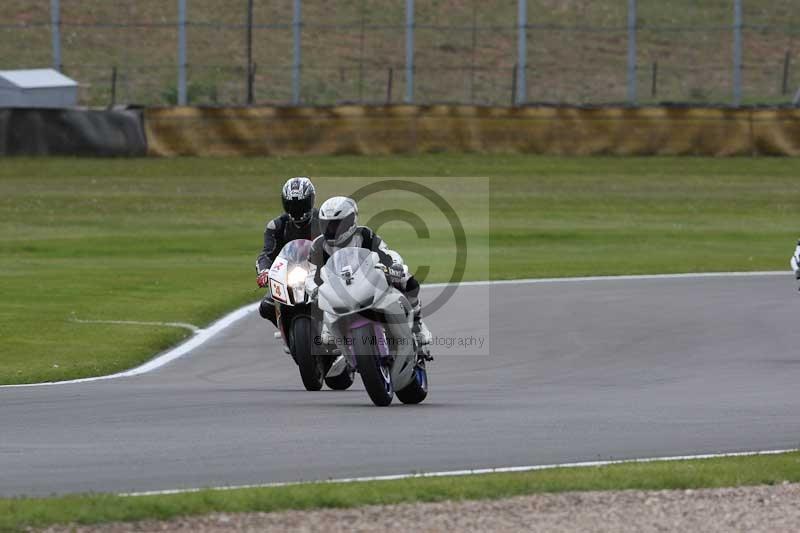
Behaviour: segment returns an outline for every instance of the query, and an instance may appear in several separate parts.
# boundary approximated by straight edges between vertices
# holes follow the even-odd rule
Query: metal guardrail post
[[[247,105],[253,105],[254,101],[253,80],[254,82],[253,59],[252,49],[253,41],[253,0],[248,0],[247,4],[246,21],[246,48],[245,52],[246,58],[246,99]]]
[[[177,104],[183,106],[187,105],[187,61],[186,38],[186,19],[187,15],[186,8],[186,0],[178,0],[178,97]]]
[[[299,105],[301,98],[301,40],[302,18],[302,0],[294,0],[293,5],[293,56],[292,79],[292,101],[293,105]]]
[[[414,53],[415,23],[414,0],[406,0],[406,87],[405,102],[410,104],[414,102]]]
[[[526,88],[527,90],[526,71],[527,45],[527,0],[518,0],[518,39],[517,62],[516,88],[515,103],[519,105],[527,101]]]
[[[734,26],[733,63],[733,105],[738,107],[741,103],[742,97],[742,28],[743,24],[742,7],[742,0],[734,0]]]
[[[628,0],[627,30],[628,34],[627,67],[627,99],[630,106],[637,106],[637,0]]]
[[[58,71],[62,71],[61,42],[61,19],[60,0],[51,0],[51,28],[53,68]]]

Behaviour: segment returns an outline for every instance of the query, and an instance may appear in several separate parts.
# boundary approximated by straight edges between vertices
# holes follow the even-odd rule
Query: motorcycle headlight
[[[296,267],[290,271],[288,275],[288,285],[292,287],[300,287],[304,286],[306,278],[308,274],[307,270],[301,267]]]

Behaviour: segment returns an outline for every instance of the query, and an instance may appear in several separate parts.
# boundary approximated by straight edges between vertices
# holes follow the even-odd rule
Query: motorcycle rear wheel
[[[318,391],[322,388],[324,375],[320,361],[313,351],[312,336],[313,338],[311,319],[304,316],[299,316],[293,321],[292,330],[292,341],[291,348],[297,362],[304,387],[309,391]]]
[[[389,367],[381,363],[380,354],[372,325],[368,325],[352,331],[353,337],[353,346],[355,351],[358,370],[365,388],[372,402],[377,406],[387,406],[391,404],[394,394]]]

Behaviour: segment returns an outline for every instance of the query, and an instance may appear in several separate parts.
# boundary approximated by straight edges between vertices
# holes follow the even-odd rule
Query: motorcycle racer
[[[285,212],[276,218],[267,223],[264,233],[264,243],[263,248],[256,261],[257,283],[259,287],[265,287],[269,284],[268,276],[269,270],[273,262],[285,244],[296,239],[315,240],[321,233],[320,223],[318,211],[314,206],[315,202],[315,189],[309,177],[300,176],[287,180],[282,189],[282,204]],[[259,306],[260,315],[277,326],[276,312],[271,294],[268,292]]]
[[[793,255],[790,260],[790,265],[795,274],[796,279],[800,280],[800,241],[798,241],[795,251]]]
[[[413,309],[413,331],[420,346],[430,345],[432,341],[431,333],[421,318],[421,304],[419,296],[420,284],[408,270],[399,254],[389,249],[386,243],[370,229],[364,226],[358,226],[358,206],[352,198],[337,196],[327,200],[320,206],[319,219],[322,234],[314,240],[310,251],[309,260],[313,276],[308,275],[308,287],[312,293],[323,283],[320,274],[322,267],[336,250],[347,247],[361,247],[377,253],[380,261],[385,267],[390,283],[405,295]],[[323,330],[323,341],[328,343],[329,332]]]

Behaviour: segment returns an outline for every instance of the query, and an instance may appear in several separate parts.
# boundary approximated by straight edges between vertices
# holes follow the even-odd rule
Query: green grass
[[[608,158],[556,158],[525,156],[428,155],[416,157],[329,157],[253,159],[147,159],[139,160],[5,159],[0,167],[0,383],[18,383],[99,375],[135,366],[187,335],[180,329],[74,323],[73,318],[183,322],[203,326],[234,307],[256,300],[253,262],[260,249],[264,221],[279,212],[278,190],[287,176],[306,173],[316,178],[320,199],[374,182],[373,176],[439,176],[425,181],[449,200],[464,222],[468,238],[467,279],[784,269],[798,233],[795,211],[800,203],[800,161],[794,159]],[[416,212],[431,225],[431,240],[417,240],[409,226],[390,223],[379,231],[413,266],[432,265],[429,281],[449,280],[454,252],[449,227],[432,206],[407,195],[374,196],[362,203],[362,221],[384,208],[403,208]]]
[[[166,496],[124,497],[109,495],[81,495],[52,498],[32,499],[26,498],[0,499],[0,531],[14,531],[57,524],[89,524],[118,521],[159,520],[218,512],[269,512],[323,508],[345,508],[367,505],[505,498],[529,494],[574,491],[635,489],[642,490],[693,489],[800,482],[800,452],[779,455],[615,465],[605,467],[565,468],[526,473],[451,477],[356,483],[307,484],[272,488],[201,492]]]

